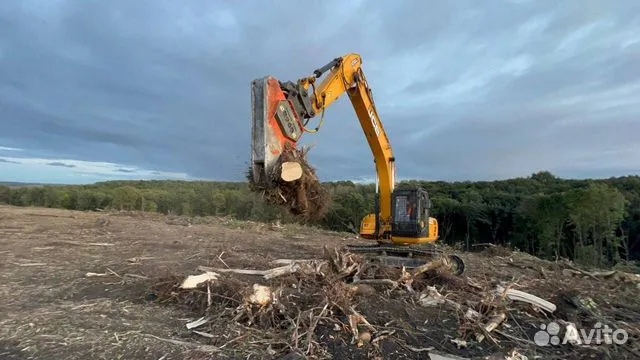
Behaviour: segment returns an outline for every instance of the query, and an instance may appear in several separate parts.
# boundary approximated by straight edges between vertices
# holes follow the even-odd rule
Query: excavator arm
[[[377,227],[375,232],[390,225],[392,218],[392,207],[391,200],[395,185],[395,167],[392,147],[379,117],[372,95],[362,68],[362,60],[360,55],[351,53],[333,60],[326,65],[314,71],[312,76],[299,79],[297,82],[281,82],[271,77],[267,77],[255,80],[253,84],[253,101],[270,104],[274,107],[256,107],[261,110],[266,109],[266,113],[254,114],[254,156],[253,160],[254,177],[261,176],[270,171],[283,147],[287,144],[296,144],[301,138],[304,132],[316,132],[323,122],[325,110],[346,93],[352,104],[374,158],[379,184],[379,219],[374,220]],[[309,121],[320,115],[320,123],[316,129],[308,129]],[[324,78],[318,85],[318,80],[326,73]],[[269,125],[263,126],[265,117]],[[270,150],[264,151],[265,147]]]

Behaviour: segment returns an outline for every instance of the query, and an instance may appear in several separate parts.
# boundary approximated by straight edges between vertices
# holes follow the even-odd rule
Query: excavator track
[[[458,276],[464,274],[465,266],[463,261],[459,256],[452,254],[446,254],[434,246],[424,247],[409,246],[383,245],[350,245],[346,245],[346,250],[353,253],[375,255],[374,259],[388,266],[403,266],[406,268],[415,268],[426,264],[435,259],[442,257],[446,257],[451,263],[451,269],[454,274]]]

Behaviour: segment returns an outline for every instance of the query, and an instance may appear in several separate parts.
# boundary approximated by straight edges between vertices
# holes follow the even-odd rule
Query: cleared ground
[[[161,279],[197,274],[198,266],[264,269],[275,267],[270,262],[279,258],[298,259],[320,257],[324,246],[331,248],[359,242],[352,235],[334,233],[288,225],[284,227],[222,219],[190,219],[152,214],[83,212],[49,209],[0,206],[0,312],[0,359],[95,359],[278,358],[282,353],[266,342],[261,343],[258,334],[246,338],[240,333],[215,333],[216,326],[209,327],[213,339],[192,333],[184,324],[201,316],[187,307],[157,303],[153,289]],[[510,285],[517,289],[529,292],[557,304],[558,310],[553,315],[537,311],[527,304],[511,303],[505,308],[507,319],[480,344],[463,328],[471,323],[445,303],[427,307],[421,306],[414,295],[400,295],[380,288],[371,295],[358,298],[357,308],[385,337],[375,344],[359,347],[349,342],[351,333],[333,328],[335,324],[321,322],[316,329],[316,340],[336,358],[429,358],[428,353],[448,353],[472,358],[519,359],[517,355],[565,358],[579,356],[634,358],[639,354],[635,337],[640,326],[640,291],[636,282],[615,277],[579,276],[569,277],[561,272],[565,267],[521,254],[486,253],[462,254],[467,264],[467,272],[462,278],[454,279],[439,277],[424,279],[424,286],[434,285],[442,295],[464,306],[481,303],[496,285]],[[607,345],[539,347],[534,344],[534,336],[541,325],[555,319],[591,324],[600,319],[627,330],[631,336],[625,345]],[[591,307],[599,315],[585,314],[585,309],[571,304],[574,299],[592,299],[595,305]],[[460,346],[463,334],[467,343]]]

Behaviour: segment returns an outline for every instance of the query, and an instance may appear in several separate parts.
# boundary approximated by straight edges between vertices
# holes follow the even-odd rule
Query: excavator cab
[[[380,224],[376,225],[377,220],[374,213],[368,215],[363,218],[360,229],[360,234],[362,238],[374,240],[391,239],[393,243],[400,244],[417,244],[432,243],[438,240],[438,224],[437,219],[431,217],[431,208],[432,204],[427,191],[419,187],[411,189],[396,189],[392,194],[391,204],[392,218],[389,225],[386,227]]]
[[[415,188],[413,189],[397,189],[393,192],[392,199],[392,212],[393,216],[391,224],[391,236],[395,243],[420,243],[433,242],[437,240],[437,221],[430,216],[431,202],[427,191],[421,188]]]

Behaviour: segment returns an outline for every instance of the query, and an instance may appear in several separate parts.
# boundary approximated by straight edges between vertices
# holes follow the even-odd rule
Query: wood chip
[[[201,336],[209,338],[213,338],[216,337],[212,334],[200,331],[194,330],[193,333],[194,333]]]
[[[186,324],[187,329],[192,329],[202,325],[208,322],[208,319],[204,317],[202,317],[194,321],[190,322]]]

